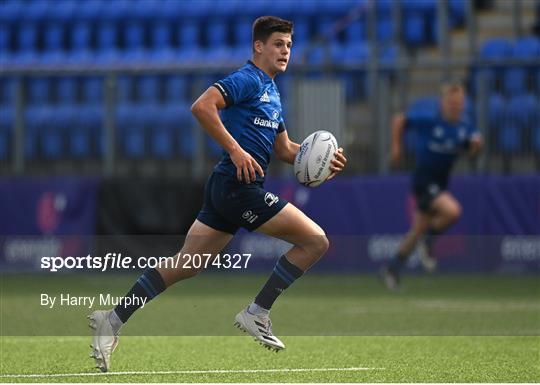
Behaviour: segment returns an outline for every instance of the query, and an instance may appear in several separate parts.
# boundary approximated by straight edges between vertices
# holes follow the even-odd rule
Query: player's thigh
[[[172,263],[168,263],[157,268],[161,275],[166,285],[169,286],[180,280],[192,277],[198,274],[207,264],[206,260],[214,256],[226,247],[232,238],[232,234],[217,230],[197,220],[195,220],[187,234],[183,247],[175,256]]]
[[[437,196],[432,203],[432,208],[436,216],[437,215],[441,215],[457,219],[461,216],[462,209],[460,204],[449,192],[445,191]]]
[[[266,222],[256,229],[256,231],[264,234],[282,239],[288,242],[301,247],[306,246],[310,246],[322,249],[323,253],[328,247],[328,240],[322,228],[301,211],[289,202],[284,208]]]
[[[215,229],[205,224],[198,220],[195,220],[187,234],[184,244],[179,254],[216,254],[223,250],[233,237],[233,234]]]

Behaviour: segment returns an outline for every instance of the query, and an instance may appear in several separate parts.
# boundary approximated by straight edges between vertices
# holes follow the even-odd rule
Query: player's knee
[[[454,205],[453,205],[449,211],[449,217],[452,222],[454,222],[458,220],[461,216],[462,214],[462,210],[461,206],[457,203]]]
[[[329,240],[323,231],[322,233],[314,237],[313,248],[312,253],[318,258],[322,257],[327,251],[330,245]]]

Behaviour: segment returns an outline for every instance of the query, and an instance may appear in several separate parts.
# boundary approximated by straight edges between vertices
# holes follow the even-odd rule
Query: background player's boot
[[[418,252],[420,261],[425,271],[432,273],[436,270],[437,266],[437,260],[430,255],[430,250],[426,242],[423,240],[418,243]]]
[[[109,319],[110,311],[106,311],[98,310],[100,311],[95,311],[87,317],[89,320],[89,327],[94,330],[93,342],[91,346],[92,350],[90,357],[95,359],[96,364],[96,368],[99,368],[103,372],[107,372],[110,367],[110,360],[113,352],[118,344],[119,335],[115,333]]]
[[[260,315],[254,315],[248,312],[246,307],[235,316],[235,326],[254,337],[256,341],[260,342],[265,347],[276,352],[280,350],[285,349],[285,345],[277,337],[273,335],[272,331],[270,318],[268,316]]]
[[[389,290],[397,292],[401,290],[400,281],[400,277],[398,272],[394,269],[387,265],[381,267],[379,271],[379,277],[382,282]]]

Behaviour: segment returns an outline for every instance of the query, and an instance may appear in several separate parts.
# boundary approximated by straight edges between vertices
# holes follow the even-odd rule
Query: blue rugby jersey
[[[245,151],[249,153],[259,164],[266,174],[276,135],[285,130],[282,114],[280,95],[276,85],[272,79],[249,60],[243,67],[213,84],[225,98],[226,108],[221,111],[221,120],[228,131]],[[232,162],[229,154],[223,151],[223,156],[219,163],[215,166],[214,171],[236,177],[236,167]],[[257,181],[261,182],[265,179],[257,174]]]
[[[473,137],[479,135],[475,128],[464,122],[451,123],[445,120],[439,115],[432,117],[418,117],[406,116],[406,129],[413,129],[417,132],[416,139],[416,165],[413,177],[413,183],[416,185],[422,185],[435,182],[442,186],[446,186],[451,171],[456,159],[464,150],[468,148],[470,141]]]

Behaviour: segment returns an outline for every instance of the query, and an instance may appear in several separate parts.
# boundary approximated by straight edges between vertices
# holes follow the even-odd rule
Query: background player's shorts
[[[262,183],[243,184],[237,181],[235,177],[213,172],[206,183],[203,207],[196,218],[203,223],[215,229],[233,234],[242,226],[250,231],[255,230],[279,212],[289,202],[263,189]]]
[[[426,184],[414,184],[413,188],[413,192],[415,196],[418,210],[424,213],[430,213],[431,205],[435,198],[447,188],[436,182],[431,182]]]

